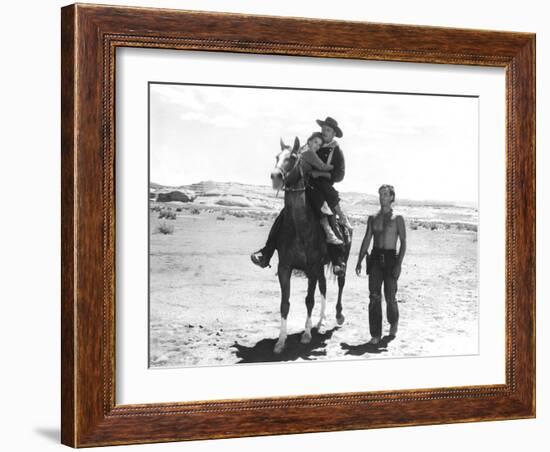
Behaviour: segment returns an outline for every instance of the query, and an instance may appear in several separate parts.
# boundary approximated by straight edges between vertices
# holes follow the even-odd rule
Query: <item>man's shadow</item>
[[[395,339],[395,336],[391,335],[387,335],[382,338],[378,344],[373,344],[367,343],[356,345],[352,345],[345,343],[340,344],[342,349],[346,351],[345,355],[357,356],[361,356],[365,354],[379,354],[387,352],[387,348],[389,343]]]
[[[278,339],[263,339],[251,347],[244,346],[236,342],[232,345],[236,350],[236,356],[241,359],[236,363],[249,363],[294,361],[300,358],[304,360],[310,360],[315,357],[326,356],[326,350],[323,350],[338,327],[335,327],[320,335],[316,328],[312,328],[312,338],[309,344],[302,344],[301,339],[302,333],[296,333],[287,336],[284,350],[279,354],[275,354],[273,350]]]

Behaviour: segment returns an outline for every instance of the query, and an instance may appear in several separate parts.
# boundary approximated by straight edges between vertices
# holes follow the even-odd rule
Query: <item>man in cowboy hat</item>
[[[312,189],[310,192],[310,199],[315,209],[320,210],[325,200],[332,211],[336,212],[344,224],[351,229],[349,222],[339,206],[339,196],[337,191],[333,188],[333,184],[343,180],[345,173],[345,165],[343,153],[334,138],[336,137],[341,138],[343,133],[335,119],[328,117],[323,121],[319,120],[315,121],[321,126],[321,132],[323,140],[323,144],[317,153],[323,162],[334,167],[331,172],[326,172],[314,170],[311,174],[310,184]],[[284,208],[276,219],[270,231],[265,247],[251,255],[252,262],[262,268],[269,266],[270,260],[276,248],[277,237],[282,223]]]
[[[347,217],[342,211],[339,202],[340,200],[338,191],[334,188],[334,184],[343,180],[345,173],[345,163],[343,153],[334,137],[341,138],[343,133],[335,119],[328,117],[324,121],[319,119],[315,122],[321,127],[321,131],[323,138],[323,144],[317,153],[320,159],[326,164],[333,165],[334,169],[330,172],[314,171],[312,174],[310,198],[315,208],[320,208],[326,199],[329,209],[338,215],[339,222],[351,231],[352,227]]]

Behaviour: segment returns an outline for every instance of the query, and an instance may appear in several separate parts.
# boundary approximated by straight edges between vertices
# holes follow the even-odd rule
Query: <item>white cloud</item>
[[[197,98],[195,89],[181,89],[185,87],[177,85],[155,84],[151,84],[151,97],[156,96],[156,100],[161,103],[166,103],[178,105],[186,109],[186,111],[205,111],[208,105],[204,103],[201,99]]]
[[[196,112],[191,111],[180,114],[180,119],[184,121],[199,121],[208,122],[210,117],[206,114],[197,112]]]

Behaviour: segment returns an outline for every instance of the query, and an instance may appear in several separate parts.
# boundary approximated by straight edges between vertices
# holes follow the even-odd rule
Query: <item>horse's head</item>
[[[275,167],[271,173],[271,178],[273,189],[279,190],[283,188],[288,174],[295,166],[298,159],[298,151],[300,147],[299,139],[296,137],[292,148],[284,143],[281,138],[280,145],[282,150],[277,154]]]

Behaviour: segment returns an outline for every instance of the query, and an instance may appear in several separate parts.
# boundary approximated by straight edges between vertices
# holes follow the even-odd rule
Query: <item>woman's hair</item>
[[[315,138],[318,138],[322,140],[320,141],[323,141],[323,137],[321,132],[314,132],[307,140],[308,143]]]
[[[395,191],[393,186],[388,184],[385,184],[379,187],[378,193],[379,193],[384,189],[388,189],[389,191],[392,196],[392,202],[396,201],[395,200]]]

